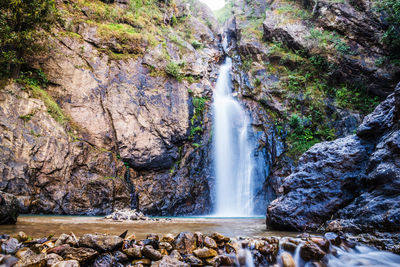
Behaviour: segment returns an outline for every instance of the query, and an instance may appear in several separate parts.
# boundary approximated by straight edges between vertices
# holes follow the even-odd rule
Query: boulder
[[[66,248],[62,251],[61,256],[66,260],[75,260],[81,263],[81,262],[85,262],[93,259],[99,254],[96,250],[89,248],[75,248],[70,247]]]
[[[366,161],[368,157],[368,147],[365,146],[363,140],[355,136],[351,136],[330,142],[320,143],[315,145],[300,157],[298,168],[290,176],[286,178],[282,186],[283,195],[277,199],[271,202],[267,210],[267,224],[271,227],[284,230],[285,229],[303,231],[317,228],[341,208],[345,206],[358,195],[360,181],[365,175]]]
[[[400,178],[399,164],[400,156],[400,131],[398,130],[400,118],[400,83],[393,93],[370,114],[366,116],[357,131],[357,135],[353,135],[330,142],[326,142],[315,145],[302,156],[298,166],[292,174],[284,180],[282,188],[283,195],[277,199],[271,202],[267,210],[267,224],[271,227],[279,229],[306,230],[316,230],[321,224],[328,223],[328,231],[346,231],[359,232],[364,231],[368,232],[376,230],[393,232],[400,230],[399,224],[400,204],[399,190]],[[330,222],[333,216],[334,221]]]
[[[60,256],[54,253],[51,253],[46,255],[46,266],[50,267],[61,261],[63,261],[63,258]]]
[[[307,241],[306,243],[301,246],[300,251],[300,256],[301,256],[303,260],[308,261],[314,260],[318,261],[322,259],[326,254],[319,246],[311,242]]]
[[[17,199],[14,195],[10,194],[0,191],[0,225],[3,224],[16,224],[19,213],[19,204]]]
[[[60,261],[56,263],[53,265],[51,266],[54,267],[79,267],[80,265],[78,261],[76,260],[69,260],[65,261]]]
[[[17,239],[13,238],[8,238],[2,242],[0,247],[3,254],[12,254],[16,253],[19,248],[21,244],[19,243]]]
[[[121,237],[117,236],[106,235],[102,235],[84,234],[79,240],[79,245],[83,247],[86,247],[94,249],[100,252],[103,252],[112,251],[122,246],[123,240]]]
[[[142,249],[141,247],[136,245],[132,245],[132,246],[128,248],[123,250],[123,251],[128,257],[133,258],[141,258],[142,256]]]
[[[296,267],[296,264],[293,258],[290,253],[285,252],[283,253],[282,253],[280,257],[281,257],[282,265],[284,267]]]
[[[172,267],[176,266],[181,267],[189,267],[190,265],[184,262],[178,260],[172,257],[168,256],[162,256],[164,257],[160,260],[152,263],[152,266],[157,267]]]
[[[190,232],[181,232],[175,239],[173,247],[180,253],[184,255],[188,255],[193,253],[197,246],[197,242],[196,238],[194,234]]]
[[[215,250],[210,248],[205,247],[203,248],[197,248],[197,249],[193,251],[193,254],[199,258],[203,259],[204,258],[209,258],[217,256],[218,254]]]
[[[152,246],[148,245],[142,248],[142,253],[144,257],[148,258],[153,261],[157,261],[162,259],[163,257],[163,256],[159,251],[155,250]]]

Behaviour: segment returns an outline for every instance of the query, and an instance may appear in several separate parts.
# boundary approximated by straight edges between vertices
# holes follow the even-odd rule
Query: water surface
[[[230,237],[244,236],[249,237],[276,236],[294,236],[297,234],[292,232],[270,231],[266,231],[265,218],[224,218],[202,217],[182,217],[172,218],[171,221],[164,221],[165,218],[160,221],[136,221],[118,222],[106,220],[101,217],[75,216],[45,216],[21,215],[16,225],[0,225],[0,234],[7,234],[16,235],[20,230],[33,237],[44,237],[50,234],[58,236],[62,233],[68,233],[73,232],[75,235],[80,236],[86,233],[104,233],[108,234],[119,235],[127,230],[131,233],[135,233],[138,239],[144,239],[148,233],[155,233],[161,235],[168,233],[177,234],[184,231],[194,232],[198,231],[204,234],[210,234],[217,232]]]

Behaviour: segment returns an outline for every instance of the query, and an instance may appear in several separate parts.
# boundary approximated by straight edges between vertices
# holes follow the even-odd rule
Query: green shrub
[[[181,68],[179,64],[171,61],[166,65],[165,72],[171,76],[176,78],[176,79],[180,81],[182,79]]]
[[[192,43],[193,48],[197,49],[195,50],[202,48],[203,46],[204,45],[200,42],[196,40],[195,39]]]

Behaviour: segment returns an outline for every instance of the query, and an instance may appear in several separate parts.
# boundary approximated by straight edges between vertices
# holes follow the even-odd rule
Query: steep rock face
[[[389,52],[380,41],[384,33],[385,25],[380,19],[379,14],[375,14],[370,10],[363,9],[358,6],[353,6],[345,0],[341,3],[333,3],[329,1],[317,1],[311,10],[291,14],[282,10],[288,9],[288,4],[284,1],[273,1],[270,8],[266,13],[266,18],[263,23],[264,39],[268,41],[279,41],[297,51],[313,54],[328,55],[328,60],[336,66],[335,75],[339,79],[344,79],[354,82],[365,83],[369,91],[381,96],[387,96],[394,88],[399,78],[400,73],[399,68],[391,64],[379,65],[375,63],[389,54]]]
[[[106,152],[91,146],[85,142],[73,139],[67,131],[47,112],[47,108],[41,100],[30,98],[27,92],[23,91],[21,87],[14,85],[8,85],[0,93],[0,114],[2,130],[0,135],[1,145],[0,173],[2,178],[0,184],[1,190],[15,195],[18,199],[22,212],[33,212],[79,214],[94,214],[112,211],[114,207],[125,207],[129,202],[129,192],[123,180],[123,163],[116,161],[111,152]]]
[[[282,196],[275,200],[269,205],[267,213],[267,225],[276,229],[309,230],[315,230],[331,219],[338,219],[344,230],[353,231],[399,231],[399,183],[400,179],[399,164],[399,155],[400,83],[393,93],[370,114],[366,117],[355,135],[329,142],[317,144],[304,154],[293,174],[286,178],[282,187]]]
[[[90,5],[72,0],[60,2],[58,7],[68,14],[66,25],[57,29],[51,45],[54,50],[42,57],[34,59],[32,67],[43,69],[49,82],[45,88],[25,86],[11,83],[0,90],[0,124],[3,129],[0,133],[0,190],[16,195],[22,212],[37,213],[82,214],[102,214],[112,212],[115,208],[134,207],[148,214],[166,215],[187,213],[196,214],[210,212],[210,195],[211,171],[208,153],[210,140],[210,124],[208,118],[208,102],[211,92],[211,80],[215,77],[214,66],[219,55],[215,40],[216,30],[205,25],[205,18],[211,19],[209,10],[198,3],[194,9],[185,1],[178,1],[172,6],[160,2],[151,7],[154,11],[151,16],[164,12],[161,22],[152,16],[145,29],[134,23],[143,23],[147,16],[132,22],[128,5],[106,4],[96,0]],[[110,18],[99,19],[98,13],[111,8],[125,20],[115,22]],[[192,132],[196,126],[201,126],[202,131]],[[53,113],[54,105],[60,109]]]

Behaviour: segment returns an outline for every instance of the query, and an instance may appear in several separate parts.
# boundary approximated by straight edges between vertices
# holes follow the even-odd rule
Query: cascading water
[[[252,157],[252,150],[250,145],[248,136],[249,124],[249,118],[237,100],[233,98],[230,72],[232,68],[232,59],[227,57],[224,64],[221,66],[219,75],[214,93],[213,107],[214,117],[214,157],[216,181],[216,202],[215,215],[223,217],[234,217],[251,216],[253,213],[253,189],[252,178],[254,165]],[[224,49],[226,49],[226,40],[224,43]]]

